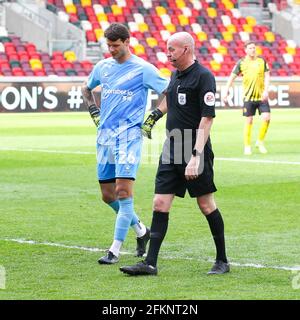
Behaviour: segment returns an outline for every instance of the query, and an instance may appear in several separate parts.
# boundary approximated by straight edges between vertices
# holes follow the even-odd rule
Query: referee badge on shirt
[[[186,103],[186,93],[178,93],[178,103],[181,105],[185,105]]]
[[[215,104],[215,94],[212,92],[207,92],[204,97],[204,103],[209,106],[214,106]]]

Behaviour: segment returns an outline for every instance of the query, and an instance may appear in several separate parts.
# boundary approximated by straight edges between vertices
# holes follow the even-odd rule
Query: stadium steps
[[[0,26],[4,27],[5,25],[5,8],[4,8],[2,3],[0,0]]]
[[[269,29],[272,30],[272,16],[270,10],[267,8],[263,8],[262,17],[262,24],[268,26]]]
[[[92,44],[88,44],[86,50],[86,59],[90,61],[94,64],[96,64],[98,61],[103,59],[104,58],[102,50],[100,47],[99,43],[90,43]]]

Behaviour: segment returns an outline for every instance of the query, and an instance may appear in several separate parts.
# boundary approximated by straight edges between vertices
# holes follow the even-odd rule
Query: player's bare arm
[[[270,72],[268,71],[266,71],[264,75],[264,90],[262,96],[262,100],[264,101],[268,100],[268,95],[270,80]]]
[[[100,120],[100,108],[98,108],[95,101],[95,97],[93,94],[92,90],[90,90],[86,84],[86,82],[82,87],[82,91],[83,99],[89,111],[91,117],[96,127],[98,127]],[[99,104],[97,105],[100,105],[100,95],[99,98]]]
[[[196,179],[199,175],[199,168],[201,159],[200,155],[203,151],[206,143],[208,139],[213,122],[213,118],[211,117],[203,117],[201,120],[198,128],[196,142],[194,146],[194,154],[192,155],[190,160],[186,167],[185,172],[185,176],[187,180],[189,180]]]
[[[159,96],[157,104],[157,108],[152,111],[152,112],[147,118],[143,124],[141,128],[142,130],[142,134],[148,138],[151,139],[152,137],[151,133],[152,129],[157,121],[166,113],[167,113],[167,106],[165,92],[164,92]]]
[[[157,103],[157,107],[163,114],[163,115],[167,113],[167,109],[166,96],[166,92],[163,92],[159,97]]]
[[[223,99],[222,99],[225,105],[228,103],[228,98],[229,90],[237,76],[235,73],[231,73],[231,74],[226,84],[226,87],[225,87]]]

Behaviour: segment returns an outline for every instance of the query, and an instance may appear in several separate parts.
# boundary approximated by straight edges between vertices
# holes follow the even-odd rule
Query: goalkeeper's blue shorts
[[[98,180],[102,183],[115,181],[115,179],[120,178],[126,178],[134,180],[136,178],[137,172],[141,157],[142,143],[142,138],[139,138],[124,142],[116,141],[116,144],[112,145],[102,145],[97,143],[97,168]]]

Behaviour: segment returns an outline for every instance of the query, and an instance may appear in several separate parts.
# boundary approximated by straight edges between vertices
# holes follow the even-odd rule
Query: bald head
[[[194,49],[195,45],[193,37],[189,33],[185,32],[179,32],[172,35],[167,42],[167,56],[172,65],[180,71],[184,70],[194,63]]]
[[[183,47],[188,47],[192,50],[190,51],[194,51],[194,47],[195,43],[193,38],[189,33],[185,32],[179,32],[175,33],[170,37],[168,41],[168,45],[175,45]]]

